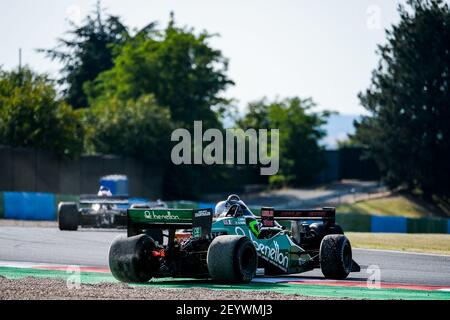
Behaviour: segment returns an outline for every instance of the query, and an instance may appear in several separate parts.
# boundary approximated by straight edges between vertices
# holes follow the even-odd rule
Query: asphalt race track
[[[118,230],[104,230],[82,229],[75,232],[67,231],[61,231],[56,228],[22,227],[1,226],[0,231],[0,261],[7,261],[77,265],[104,267],[108,267],[108,253],[110,244],[115,237],[125,232]],[[375,265],[380,268],[382,283],[400,283],[418,285],[450,286],[450,256],[408,253],[389,251],[354,249],[353,255],[355,260],[361,265],[362,269],[360,273],[352,273],[347,280],[364,281],[371,275],[366,271],[368,266]],[[324,279],[319,269],[298,276],[304,279]]]

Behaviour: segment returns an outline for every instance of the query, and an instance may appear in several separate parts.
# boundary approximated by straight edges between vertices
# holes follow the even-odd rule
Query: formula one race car
[[[115,278],[124,282],[147,282],[153,277],[176,277],[209,278],[218,283],[248,283],[255,276],[257,268],[264,269],[265,275],[295,274],[320,268],[324,276],[331,279],[345,279],[350,272],[360,272],[360,267],[352,258],[351,244],[335,221],[335,208],[329,208],[306,210],[279,210],[267,207],[261,209],[261,216],[257,218],[235,194],[226,199],[225,206],[217,205],[213,221],[213,209],[128,209],[127,236],[120,236],[113,241],[109,253],[109,266]],[[182,229],[190,229],[189,237],[179,237],[176,231]],[[291,227],[289,231],[277,222],[291,221]]]
[[[78,229],[78,226],[96,228],[124,228],[127,224],[127,210],[129,207],[129,200],[127,196],[97,195],[81,195],[79,203],[71,202],[61,202],[58,206],[58,224],[60,230],[69,230],[74,231]],[[147,209],[154,208],[163,208],[168,206],[165,203],[158,200],[157,202],[137,203],[131,205],[131,208],[143,208]]]

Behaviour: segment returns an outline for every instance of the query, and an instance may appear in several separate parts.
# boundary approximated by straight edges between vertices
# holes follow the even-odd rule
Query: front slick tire
[[[256,250],[251,240],[245,236],[229,235],[217,236],[212,242],[209,247],[207,255],[207,264],[210,275],[213,281],[219,283],[247,283],[251,281],[256,271],[257,265],[257,255]]]
[[[157,267],[158,262],[152,256],[152,250],[156,249],[156,246],[152,238],[144,234],[140,234],[132,237],[127,237],[122,235],[117,237],[112,244],[109,253],[109,266],[113,275],[117,280],[128,283],[144,283],[149,281],[152,277],[152,273]]]
[[[350,242],[346,236],[339,234],[332,234],[324,237],[321,242],[320,249],[320,256],[319,254],[321,270],[324,276],[329,279],[345,279],[352,270],[352,252]]]

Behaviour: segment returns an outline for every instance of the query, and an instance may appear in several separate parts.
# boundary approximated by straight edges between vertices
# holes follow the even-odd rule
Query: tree
[[[50,150],[63,157],[72,157],[80,155],[83,149],[83,138],[84,134],[79,115],[75,112],[66,103],[58,101],[56,97],[56,92],[52,81],[48,80],[47,76],[34,73],[28,67],[15,71],[8,72],[0,70],[0,143],[13,146],[26,147],[32,147]]]
[[[87,143],[91,150],[97,152],[105,154],[115,154],[126,155],[138,158],[142,158],[148,161],[156,161],[163,164],[170,153],[169,147],[170,135],[172,128],[169,109],[158,106],[153,96],[149,95],[144,95],[135,100],[124,101],[113,97],[108,103],[94,106],[89,110],[86,113],[88,131],[87,136]]]
[[[248,104],[248,112],[243,119],[239,121],[239,126],[245,129],[249,128],[264,129],[279,129],[280,139],[280,169],[279,174],[270,178],[271,183],[277,185],[305,185],[313,183],[324,164],[323,149],[319,144],[319,140],[325,136],[325,131],[320,127],[326,123],[329,112],[314,113],[310,111],[316,104],[310,99],[302,99],[295,97],[277,101],[269,102],[265,99]]]
[[[420,189],[426,199],[430,199],[435,195],[449,199],[450,193],[450,112],[450,12],[447,4],[439,0],[409,0],[407,8],[399,5],[400,22],[387,31],[387,43],[378,47],[380,59],[377,69],[373,71],[371,87],[359,95],[361,103],[370,114],[356,124],[356,141],[368,148],[368,155],[376,161],[386,181],[391,187],[404,186],[409,190]]]
[[[125,42],[130,36],[127,27],[122,24],[119,17],[111,15],[107,15],[103,19],[100,2],[97,2],[96,10],[90,15],[88,15],[80,27],[71,22],[72,29],[67,32],[68,39],[58,39],[58,46],[50,50],[37,50],[46,53],[49,58],[60,61],[63,65],[61,72],[63,75],[59,82],[65,86],[63,92],[67,102],[76,108],[84,107],[88,106],[87,99],[84,90],[84,86],[85,82],[94,80],[100,72],[113,68],[114,52],[115,48]],[[155,23],[150,23],[138,32],[138,34],[144,34],[152,31],[155,26]]]
[[[226,104],[228,101],[219,95],[232,81],[226,76],[227,66],[227,61],[222,55],[220,51],[210,47],[207,40],[212,36],[205,32],[196,35],[192,29],[176,27],[173,17],[165,29],[157,34],[140,34],[127,41],[120,49],[114,61],[114,67],[110,70],[102,72],[97,79],[86,86],[90,100],[94,105],[115,96],[123,100],[139,98],[142,94],[154,94],[159,105],[169,107],[173,120],[187,127],[192,126],[194,120],[203,120],[206,126],[220,127],[217,114],[213,110],[214,106]]]

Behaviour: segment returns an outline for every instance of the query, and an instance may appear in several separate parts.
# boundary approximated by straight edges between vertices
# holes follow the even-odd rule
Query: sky
[[[122,17],[122,21],[132,28],[140,28],[152,21],[159,21],[161,26],[165,26],[172,10],[178,24],[193,27],[198,31],[204,30],[221,35],[210,40],[210,44],[221,51],[229,60],[229,77],[236,83],[223,94],[227,97],[235,99],[242,112],[247,103],[264,97],[271,99],[295,96],[303,98],[310,97],[318,104],[316,110],[333,110],[345,115],[359,115],[365,113],[356,95],[369,86],[371,73],[378,63],[377,45],[385,42],[385,29],[398,21],[397,4],[405,1],[385,0],[258,0],[102,0],[101,5],[110,13]],[[52,48],[69,27],[68,20],[79,22],[95,7],[96,0],[0,0],[0,65],[7,70],[18,66],[18,50],[22,47],[22,61],[38,71],[47,72],[56,77],[61,66],[36,52],[36,48]]]

